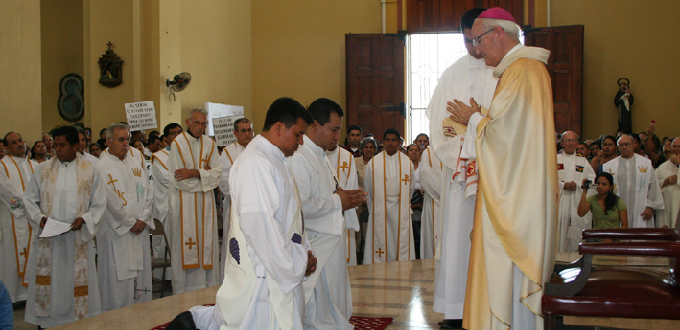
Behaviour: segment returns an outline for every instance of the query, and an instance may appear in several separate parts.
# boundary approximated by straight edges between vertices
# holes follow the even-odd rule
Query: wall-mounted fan
[[[189,84],[191,80],[191,76],[188,72],[184,72],[174,76],[173,80],[166,79],[166,86],[170,87],[170,91],[175,101],[176,99],[175,92],[179,92],[185,89]]]

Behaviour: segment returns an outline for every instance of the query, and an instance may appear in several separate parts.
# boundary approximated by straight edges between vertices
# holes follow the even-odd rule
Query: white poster
[[[236,142],[236,138],[233,133],[234,133],[234,122],[239,119],[244,117],[244,115],[235,115],[237,116],[232,116],[213,119],[213,125],[214,135],[216,142],[218,146],[226,146],[235,142]]]
[[[215,136],[214,129],[214,125],[213,120],[216,118],[231,117],[239,115],[244,115],[244,107],[240,106],[230,105],[217,103],[205,102],[205,108],[208,112],[208,131],[206,132],[208,136]]]
[[[157,128],[157,125],[155,109],[152,101],[142,101],[144,102],[126,103],[125,107],[127,119],[130,131],[138,131]]]

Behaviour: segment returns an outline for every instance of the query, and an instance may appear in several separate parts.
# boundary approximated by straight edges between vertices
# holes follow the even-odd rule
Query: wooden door
[[[524,24],[524,0],[407,0],[407,29],[409,33],[455,32],[460,32],[460,17],[467,11],[476,7],[491,8],[496,7],[500,7],[510,12],[517,23],[521,26]]]
[[[558,134],[568,130],[576,132],[580,137],[581,133],[582,93],[584,25],[528,29],[524,31],[525,35],[525,45],[541,47],[551,51],[547,67],[552,81],[553,104],[555,123],[555,130]]]
[[[357,124],[362,127],[364,136],[371,132],[378,140],[382,140],[382,136],[386,129],[395,128],[405,137],[405,50],[406,35],[400,34],[346,34],[346,89],[347,97],[346,112],[347,126]]]

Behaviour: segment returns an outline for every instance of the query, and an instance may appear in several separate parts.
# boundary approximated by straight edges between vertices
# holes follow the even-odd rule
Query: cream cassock
[[[558,228],[558,243],[557,252],[578,252],[578,247],[579,243],[583,242],[581,233],[584,229],[588,229],[592,228],[592,215],[590,211],[584,217],[579,217],[577,213],[578,206],[582,193],[581,185],[584,178],[588,178],[592,183],[592,187],[595,187],[595,173],[585,157],[582,157],[575,154],[570,155],[562,153],[557,155],[558,175],[559,188],[560,192],[558,212],[559,219]],[[564,184],[568,182],[574,182],[576,185],[576,190],[564,190]],[[596,189],[590,189],[586,195],[596,194]]]
[[[222,174],[219,187],[222,192],[223,196],[222,212],[223,216],[223,233],[228,234],[230,223],[231,199],[229,187],[229,174],[232,167],[240,155],[245,149],[246,147],[241,146],[238,142],[235,142],[225,147],[224,146],[221,158],[223,165]],[[223,242],[221,254],[221,265],[224,265],[228,251],[228,245]],[[224,268],[220,267],[220,282],[224,275]]]
[[[345,149],[338,146],[334,151],[327,151],[326,156],[336,172],[340,187],[345,190],[354,190],[359,189],[358,184],[357,172],[354,158],[350,152]],[[347,247],[347,265],[352,266],[357,264],[357,257],[356,232],[360,230],[359,222],[356,208],[342,212],[345,218],[347,230],[347,237],[342,238]]]

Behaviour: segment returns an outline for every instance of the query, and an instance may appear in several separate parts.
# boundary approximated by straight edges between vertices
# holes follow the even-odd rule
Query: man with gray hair
[[[168,161],[169,183],[169,203],[170,235],[173,293],[177,294],[220,284],[220,264],[217,234],[217,221],[215,197],[213,191],[218,185],[221,178],[223,165],[214,141],[204,134],[208,122],[206,109],[196,108],[191,110],[186,120],[187,130],[176,137],[172,144]]]
[[[468,126],[460,158],[476,159],[479,177],[478,206],[475,211],[463,326],[468,329],[543,329],[543,320],[540,314],[543,284],[549,281],[554,262],[557,212],[558,185],[552,97],[550,77],[546,67],[550,52],[544,49],[524,46],[519,41],[520,29],[509,12],[497,7],[481,13],[473,24],[471,38],[477,54],[483,58],[488,66],[495,67],[493,74],[500,79],[486,116],[481,114],[487,112],[474,100],[456,100],[448,103],[454,120]]]
[[[560,193],[559,206],[558,243],[557,252],[578,252],[578,244],[582,242],[581,234],[582,230],[592,228],[592,215],[590,212],[582,217],[578,217],[577,210],[582,193],[581,183],[585,177],[594,182],[596,175],[586,158],[576,154],[575,150],[578,143],[578,135],[572,131],[566,131],[561,136],[560,143],[563,148],[563,153],[557,154],[558,178]],[[588,195],[592,195],[596,193],[595,189],[588,190]]]

